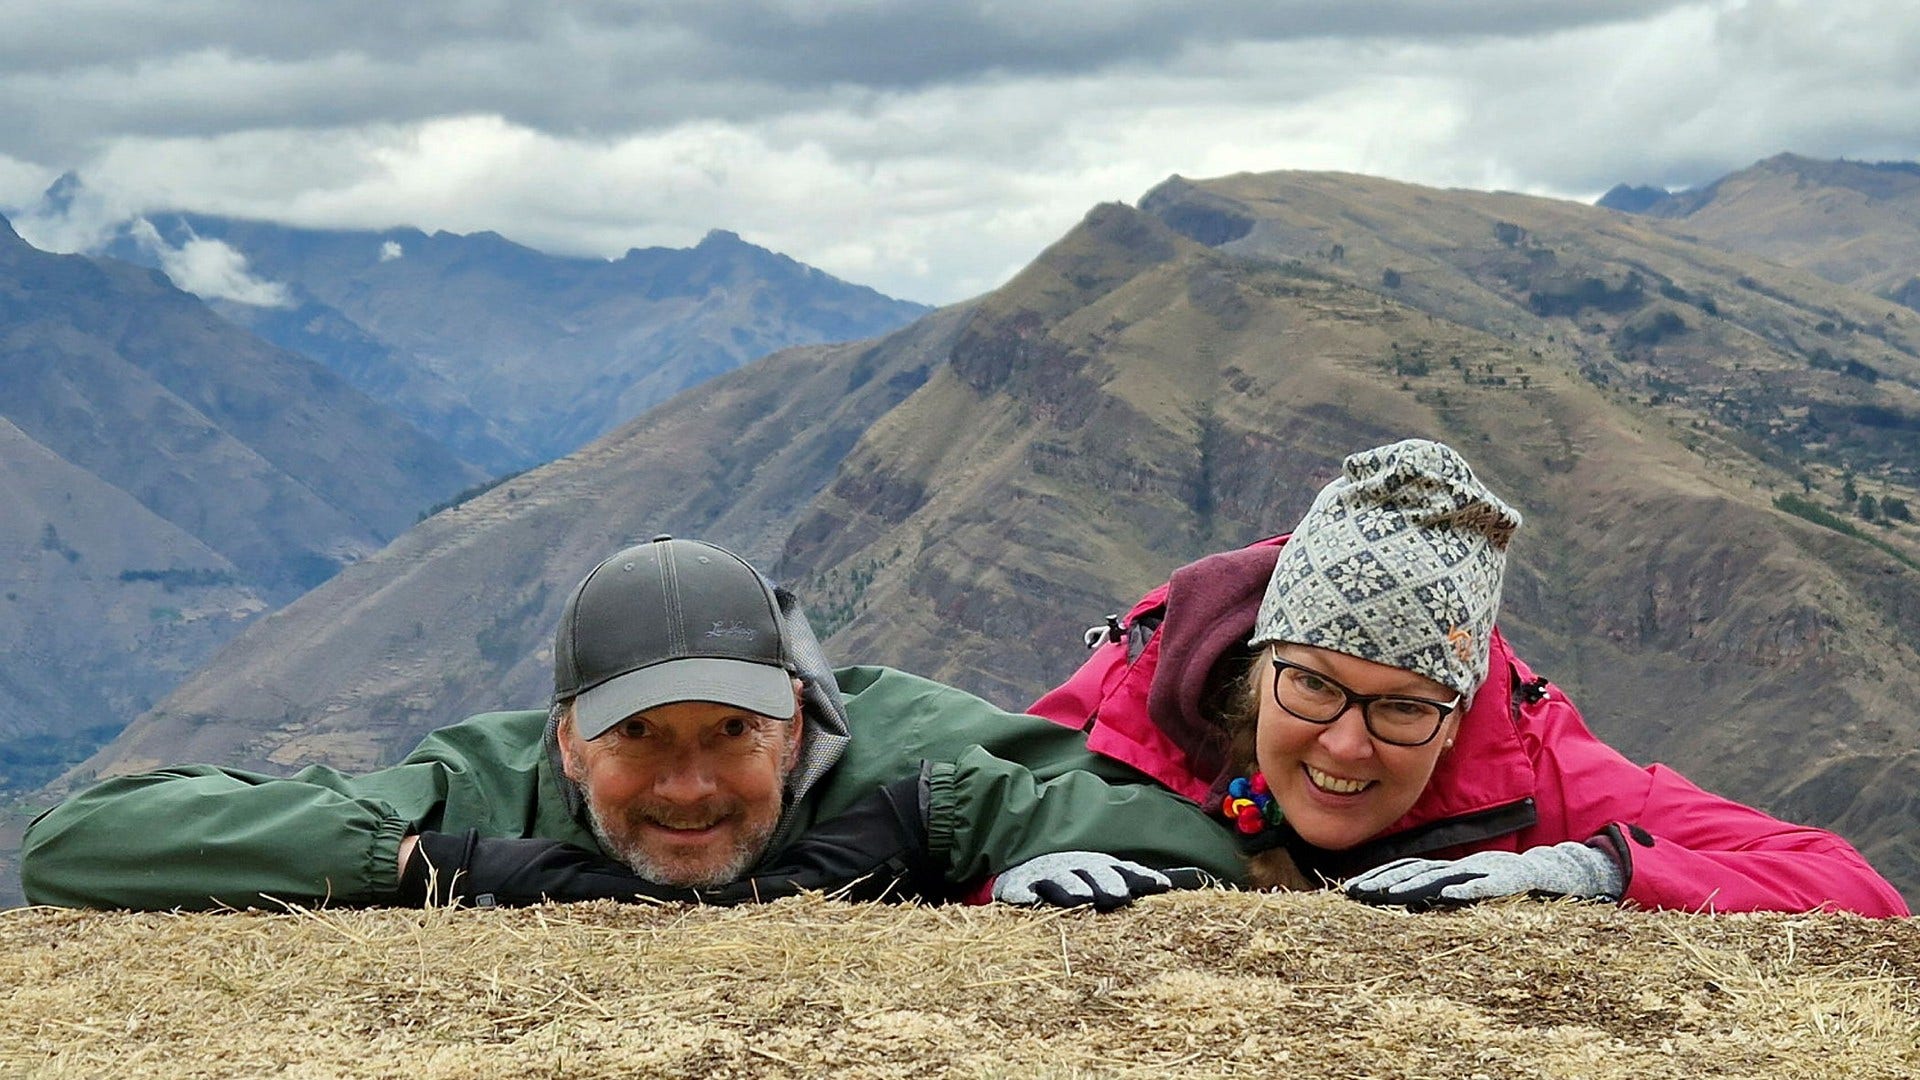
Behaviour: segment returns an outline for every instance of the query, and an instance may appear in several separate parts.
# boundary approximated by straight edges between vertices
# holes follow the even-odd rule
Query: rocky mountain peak
[[[77,172],[70,170],[61,174],[42,194],[40,207],[43,211],[60,214],[66,214],[85,190],[85,184]]]
[[[1830,281],[1910,307],[1920,287],[1920,194],[1920,164],[1819,159],[1783,152],[1697,188],[1656,198],[1657,189],[1617,187],[1601,200],[1601,205],[1676,221],[1688,236],[1726,249],[1758,255],[1807,270]]]
[[[735,232],[725,229],[716,228],[708,231],[697,244],[695,250],[708,250],[732,247],[750,247],[759,250],[767,250],[747,243]]]
[[[1664,188],[1648,185],[1639,186],[1622,183],[1611,188],[1596,201],[1597,206],[1628,213],[1644,213],[1656,205],[1670,198],[1672,193]]]

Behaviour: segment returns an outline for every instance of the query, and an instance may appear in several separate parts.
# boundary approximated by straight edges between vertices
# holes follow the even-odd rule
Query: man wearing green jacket
[[[432,733],[398,766],[354,777],[315,765],[287,779],[199,765],[110,779],[44,813],[22,841],[22,882],[31,903],[155,910],[297,904],[509,904],[606,898],[742,903],[816,889],[857,898],[977,899],[1108,907],[1208,875],[1232,883],[1242,876],[1237,843],[1199,808],[1113,760],[1087,752],[1080,734],[1041,718],[1003,712],[966,693],[901,672],[867,666],[830,671],[798,605],[732,552],[701,542],[660,537],[607,558],[573,590],[555,639],[555,696],[549,712],[487,713]]]

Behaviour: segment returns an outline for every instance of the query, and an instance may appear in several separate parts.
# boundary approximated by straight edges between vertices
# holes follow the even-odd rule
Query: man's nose
[[[675,803],[692,804],[710,797],[717,791],[713,770],[703,754],[694,753],[675,756],[655,777],[653,794],[658,798]]]

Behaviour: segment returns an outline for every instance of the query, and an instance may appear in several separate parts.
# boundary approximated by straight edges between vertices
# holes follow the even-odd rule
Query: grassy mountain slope
[[[267,588],[288,596],[327,577],[340,563],[369,551],[412,525],[418,511],[480,478],[478,472],[320,366],[239,331],[155,273],[110,260],[40,253],[7,230],[0,232],[0,412],[40,443],[112,484],[230,558]]]
[[[1874,295],[1891,298],[1912,308],[1920,308],[1920,165],[1901,162],[1877,163],[1819,160],[1781,153],[1699,189],[1633,203],[1635,211],[1670,221],[1676,232],[1726,249],[1759,255]]]
[[[1841,477],[1911,499],[1917,463],[1896,435],[1919,412],[1914,313],[1800,273],[1688,242],[1605,210],[1549,200],[1433,189],[1330,174],[1276,174],[1162,184],[1135,208],[1102,205],[1005,288],[869,346],[784,354],[688,394],[592,447],[437,518],[251,633],[87,768],[114,771],[180,756],[290,765],[323,756],[356,766],[397,754],[424,728],[475,707],[539,702],[544,642],[568,583],[618,541],[665,529],[741,545],[803,589],[840,657],[904,665],[1019,706],[1080,662],[1079,631],[1196,555],[1288,528],[1349,451],[1414,433],[1451,441],[1526,514],[1502,621],[1525,658],[1569,689],[1597,730],[1634,757],[1666,759],[1709,787],[1820,823],[1840,823],[1914,897],[1920,874],[1905,783],[1914,768],[1920,725],[1899,703],[1920,694],[1920,550],[1913,525],[1819,525],[1807,517],[1844,510]],[[1816,339],[1877,373],[1871,380],[1817,361]],[[1804,500],[1803,517],[1776,508],[1786,494]]]
[[[318,361],[365,394],[387,406],[489,476],[504,475],[524,467],[531,453],[502,423],[476,413],[461,388],[357,324],[336,309],[313,299],[299,300],[286,307],[266,307],[216,299],[208,305],[227,320],[278,346]]]

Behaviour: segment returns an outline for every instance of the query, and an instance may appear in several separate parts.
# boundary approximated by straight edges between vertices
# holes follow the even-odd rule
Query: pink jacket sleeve
[[[1847,842],[1829,831],[1786,823],[1761,812],[1702,791],[1678,773],[1657,764],[1644,771],[1649,780],[1640,820],[1658,825],[1623,823],[1611,834],[1626,851],[1631,868],[1626,900],[1644,907],[1715,911],[1850,911],[1873,917],[1905,916],[1911,913],[1901,895]]]
[[[1665,765],[1637,766],[1590,733],[1574,708],[1558,694],[1530,711],[1539,821],[1526,839],[1527,844],[1599,839],[1620,857],[1627,875],[1626,902],[1643,908],[1714,912],[1769,911],[1851,911],[1874,918],[1910,914],[1902,896],[1845,840],[1826,830],[1792,824],[1703,790]]]

